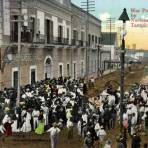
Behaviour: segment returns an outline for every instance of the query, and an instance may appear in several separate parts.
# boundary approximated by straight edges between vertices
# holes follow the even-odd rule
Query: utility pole
[[[18,79],[17,83],[18,81],[17,88],[17,93],[16,104],[17,108],[19,106],[21,91],[20,87],[21,88],[20,84],[21,86],[21,33],[22,23],[26,21],[29,22],[28,20],[23,20],[22,17],[22,2],[24,1],[20,0],[15,0],[11,2],[15,2],[17,3],[17,7],[15,8],[11,8],[10,6],[10,9],[17,9],[18,11],[18,20],[11,20],[11,22],[17,22],[18,24],[18,59],[17,63],[18,69]]]
[[[110,36],[110,56],[109,58],[110,60],[109,59],[110,63],[109,61],[110,65],[109,63],[110,68],[109,66],[111,72],[111,49],[112,39],[111,33],[112,35],[112,30],[116,29],[115,28],[115,18],[108,18],[106,24],[107,22],[106,27],[108,30],[109,28]]]
[[[11,22],[17,22],[18,24],[18,59],[17,63],[18,71],[18,78],[17,83],[18,81],[17,86],[17,93],[16,104],[17,108],[19,106],[20,98],[21,91],[20,88],[21,72],[21,29],[23,20],[22,19],[22,0],[17,0],[15,1],[15,0],[11,2],[16,2],[17,4],[17,8],[11,8],[10,6],[10,9],[17,9],[18,11],[18,20],[11,20]]]
[[[16,106],[19,106],[21,92],[20,87],[21,74],[21,70],[20,66],[21,62],[21,26],[22,22],[21,17],[21,10],[22,4],[21,0],[18,1],[19,6],[18,11],[19,9],[18,23],[18,82],[17,95]]]
[[[88,37],[89,33],[89,13],[95,11],[94,8],[95,10],[95,1],[93,0],[87,0],[80,3],[83,4],[81,6],[84,11],[85,11],[87,16],[86,17],[86,66],[85,64],[86,69],[86,73],[85,74],[87,80],[88,78],[89,74],[89,70],[90,68],[89,67],[90,63],[89,65],[90,57],[90,50],[89,52],[90,48],[90,44],[89,46],[90,42],[90,41],[87,40],[91,39],[91,35],[90,38]]]

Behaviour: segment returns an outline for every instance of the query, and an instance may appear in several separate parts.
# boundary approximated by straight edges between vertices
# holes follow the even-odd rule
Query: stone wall
[[[2,0],[0,0],[0,48],[2,44]]]

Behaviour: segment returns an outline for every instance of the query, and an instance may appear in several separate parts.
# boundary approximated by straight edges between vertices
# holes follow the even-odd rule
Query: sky
[[[117,21],[123,11],[124,8],[126,8],[130,19],[130,22],[127,23],[126,32],[127,30],[126,41],[126,46],[130,47],[131,48],[135,47],[135,43],[137,49],[147,49],[148,51],[148,0],[94,0],[95,2],[95,12],[93,12],[93,15],[102,20],[102,25],[103,31],[107,31],[106,28],[106,23],[105,23],[107,18],[114,18],[116,22],[115,21],[116,27],[114,28],[122,27],[122,24]],[[81,2],[85,2],[87,0],[71,0],[73,3],[81,7]],[[145,20],[146,22],[143,21]],[[89,0],[91,1],[93,0]],[[136,19],[136,23],[135,21]]]

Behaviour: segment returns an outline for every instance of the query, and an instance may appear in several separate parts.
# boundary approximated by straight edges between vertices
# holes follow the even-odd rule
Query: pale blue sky
[[[144,8],[148,9],[148,0],[95,0],[95,10],[94,14],[97,18],[100,14],[108,12],[111,16],[111,17],[115,17],[118,18],[122,12],[123,8],[127,8],[127,11],[130,17],[131,10],[129,9],[134,8],[140,9]],[[85,0],[71,0],[73,3],[81,7],[81,2],[83,1],[87,1]],[[148,13],[147,11],[147,15],[148,17]]]
[[[124,8],[126,8],[130,19],[131,19],[131,8],[135,8],[140,10],[140,13],[137,13],[136,20],[144,19],[148,20],[148,0],[94,0],[95,1],[95,11],[93,14],[98,18],[100,18],[100,15],[102,16],[101,18],[107,18],[112,17],[110,18],[115,18],[115,20],[118,20],[119,17],[123,11]],[[148,51],[147,39],[148,31],[148,27],[143,28],[131,27],[126,31],[128,32],[126,38],[127,44],[131,46],[136,43],[137,47],[137,49],[147,49]],[[84,1],[86,2],[88,0],[71,0],[73,3],[81,7],[81,2]],[[142,14],[142,9],[147,9],[147,12],[143,13]],[[102,23],[102,29],[104,25],[103,24],[105,23]],[[100,19],[103,20],[105,21],[105,19]],[[90,1],[94,1],[92,0],[90,0]],[[131,26],[130,22],[129,23]],[[140,22],[143,23],[145,22]]]

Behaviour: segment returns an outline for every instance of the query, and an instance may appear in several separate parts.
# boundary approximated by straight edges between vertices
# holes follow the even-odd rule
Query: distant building
[[[119,60],[118,58],[117,51],[116,53],[118,45],[117,38],[117,33],[115,32],[102,32],[102,43],[101,41],[102,46],[100,52],[100,67],[105,70],[110,69],[110,66],[114,66],[111,64],[114,64],[114,61]]]
[[[72,78],[76,78],[85,76],[86,70],[86,36],[85,32],[86,28],[86,13],[81,9],[75,5],[69,0],[22,0],[22,19],[21,36],[21,59],[20,63],[21,67],[21,77],[20,79],[21,85],[32,84],[43,79],[63,76],[64,77],[71,76]],[[13,87],[17,88],[18,80],[18,50],[17,46],[18,36],[18,10],[19,4],[18,6],[17,0],[0,0],[0,88],[2,89],[5,87]],[[88,59],[89,74],[96,74],[98,69],[99,62],[98,55],[98,45],[100,44],[101,34],[101,21],[95,17],[89,14],[89,28],[88,41],[89,45],[88,54],[89,52]]]
[[[143,63],[148,63],[148,50],[144,50],[140,49],[141,50],[135,49],[137,50],[130,49],[126,49],[126,54],[125,55],[126,59],[130,60],[131,61],[139,61]]]

